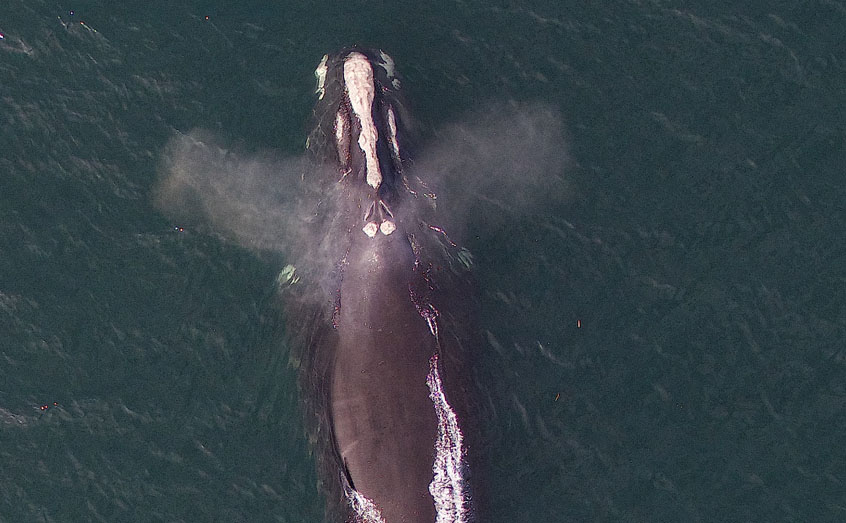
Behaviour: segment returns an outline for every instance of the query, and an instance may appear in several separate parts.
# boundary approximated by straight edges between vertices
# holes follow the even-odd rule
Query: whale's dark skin
[[[327,446],[337,472],[337,484],[348,506],[346,519],[353,521],[376,521],[361,506],[360,495],[376,509],[386,523],[433,523],[446,509],[433,498],[437,441],[444,434],[443,406],[457,418],[460,431],[447,436],[446,441],[461,442],[467,414],[467,383],[462,377],[468,347],[461,335],[444,326],[464,324],[470,307],[460,303],[469,293],[459,285],[445,284],[466,280],[454,275],[462,270],[455,254],[458,249],[443,232],[423,220],[419,209],[432,207],[424,185],[406,177],[404,171],[408,163],[403,110],[390,58],[379,52],[349,49],[323,59],[317,110],[318,127],[308,144],[324,164],[334,165],[335,179],[326,187],[319,209],[329,208],[331,216],[323,219],[333,227],[326,243],[338,250],[334,304],[331,321],[318,314],[307,340],[306,371],[311,390],[319,391],[313,407],[321,421],[316,438]],[[472,521],[468,481],[453,479],[452,487],[439,490],[454,493],[452,509],[459,515],[445,520]],[[432,388],[433,376],[441,376],[444,401],[439,408]],[[460,474],[466,473],[466,448],[461,446],[454,456],[460,456]],[[362,93],[370,93],[369,107],[362,109]],[[332,473],[326,481],[332,497]],[[457,308],[444,316],[449,304]],[[370,65],[372,77],[362,74]]]
[[[331,413],[338,450],[355,488],[378,506],[386,521],[433,522],[435,518],[434,506],[427,487],[432,479],[433,445],[437,431],[437,422],[426,382],[430,358],[436,349],[436,340],[409,297],[409,282],[415,279],[413,253],[407,239],[398,230],[389,236],[365,237],[351,246],[340,290],[340,307],[337,322],[339,339],[331,375]]]

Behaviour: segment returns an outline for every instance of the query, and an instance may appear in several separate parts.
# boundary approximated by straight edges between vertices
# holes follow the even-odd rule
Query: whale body
[[[327,167],[329,181],[319,207],[330,209],[331,242],[338,255],[332,287],[331,313],[319,318],[318,334],[310,334],[307,350],[314,352],[308,378],[323,398],[315,403],[324,422],[321,437],[330,455],[327,486],[341,493],[347,521],[401,523],[466,522],[474,520],[469,477],[465,369],[468,341],[461,333],[470,307],[460,301],[468,296],[460,249],[425,215],[434,208],[435,198],[421,180],[407,176],[409,158],[405,109],[399,96],[401,84],[391,58],[383,52],[354,48],[324,56],[317,69],[317,126],[307,145]]]

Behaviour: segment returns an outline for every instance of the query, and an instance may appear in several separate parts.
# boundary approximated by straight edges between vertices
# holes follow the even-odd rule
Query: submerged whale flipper
[[[352,48],[323,58],[317,69],[316,128],[306,144],[318,162],[334,166],[336,175],[325,181],[318,207],[331,249],[337,253],[337,267],[332,286],[332,314],[313,316],[306,336],[305,381],[316,398],[311,404],[321,427],[316,439],[332,438],[323,444],[334,457],[339,486],[353,521],[417,522],[466,522],[472,519],[467,471],[467,449],[464,425],[468,416],[462,379],[469,341],[461,332],[468,327],[469,278],[459,249],[432,220],[433,196],[421,182],[407,178],[405,170],[409,163],[405,112],[399,92],[400,84],[391,58],[383,52]]]

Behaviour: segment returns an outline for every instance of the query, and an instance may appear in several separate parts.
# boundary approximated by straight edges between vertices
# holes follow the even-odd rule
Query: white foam
[[[442,389],[442,384],[439,373],[438,355],[434,354],[430,360],[430,372],[427,377],[427,384],[430,390],[430,398],[433,402],[438,420],[438,435],[435,445],[435,460],[433,466],[434,477],[428,488],[434,500],[436,511],[436,523],[465,523],[468,519],[468,506],[463,475],[463,461],[462,434],[458,425],[457,416],[448,403]]]
[[[376,506],[374,502],[354,489],[347,488],[345,494],[357,518],[355,521],[363,523],[386,523],[379,510]]]

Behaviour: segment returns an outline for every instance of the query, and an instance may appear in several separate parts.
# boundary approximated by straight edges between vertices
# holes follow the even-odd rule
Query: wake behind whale
[[[156,193],[158,205],[169,215],[196,222],[248,248],[281,252],[290,263],[278,279],[285,304],[293,365],[299,368],[309,432],[318,452],[323,485],[330,502],[330,513],[355,522],[461,522],[474,520],[481,442],[467,424],[475,422],[476,400],[472,368],[478,345],[474,336],[475,306],[470,254],[450,236],[482,201],[497,208],[498,214],[517,216],[531,206],[509,206],[506,199],[530,192],[534,184],[554,185],[566,158],[556,113],[543,108],[511,105],[496,116],[449,128],[411,163],[406,110],[392,59],[385,53],[354,48],[324,57],[318,66],[314,131],[308,136],[308,157],[246,156],[220,146],[212,135],[199,131],[175,137],[164,157]],[[462,176],[461,209],[446,212],[427,182]],[[456,143],[471,144],[456,151]]]

